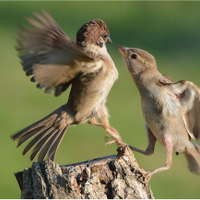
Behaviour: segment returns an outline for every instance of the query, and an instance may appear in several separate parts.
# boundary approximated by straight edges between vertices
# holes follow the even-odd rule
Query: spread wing
[[[40,21],[27,17],[26,18],[34,27],[22,27],[18,34],[19,35],[17,51],[19,52],[19,56],[24,70],[27,76],[32,76],[31,81],[33,82],[38,81],[37,87],[41,88],[45,87],[45,93],[49,93],[55,90],[55,96],[59,95],[68,88],[75,78],[81,74],[86,62],[90,62],[94,60],[83,53],[83,52],[76,48],[75,41],[72,41],[60,28],[51,16],[47,12],[43,10],[43,16],[38,13],[34,12],[34,14]]]
[[[178,81],[180,82],[170,84],[169,87],[169,91],[171,91],[170,95],[175,97],[175,98],[179,99],[181,105],[184,112],[183,120],[185,124],[185,127],[188,133],[193,139],[197,139],[199,144],[200,144],[200,89],[193,83],[189,81]]]
[[[182,98],[180,100],[181,104],[184,108],[186,112],[185,116],[185,119],[189,132],[194,134],[194,136],[198,141],[199,145],[200,143],[200,90],[194,83],[187,81],[186,80],[183,84],[186,86],[186,90],[185,88]]]
[[[167,87],[168,89],[169,95],[173,96],[175,98],[179,99],[181,105],[184,110],[185,114],[183,117],[183,120],[185,124],[185,127],[187,131],[191,138],[196,139],[197,139],[199,144],[200,144],[200,88],[193,83],[189,81],[180,81],[176,83],[174,83],[172,79],[168,76],[164,75],[162,80],[160,82],[162,85]]]

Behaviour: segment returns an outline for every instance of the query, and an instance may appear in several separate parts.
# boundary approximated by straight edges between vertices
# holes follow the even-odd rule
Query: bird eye
[[[136,59],[137,57],[137,55],[136,54],[132,54],[131,57],[132,59]]]
[[[103,37],[106,38],[107,36],[107,34],[104,34]]]

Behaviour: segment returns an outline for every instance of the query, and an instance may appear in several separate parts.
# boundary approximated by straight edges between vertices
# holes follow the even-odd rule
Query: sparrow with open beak
[[[106,43],[112,43],[109,35],[109,31],[105,23],[99,19],[90,21],[82,26],[77,33],[76,37],[76,41],[71,40],[60,28],[49,14],[43,10],[44,17],[35,11],[34,14],[41,22],[28,17],[26,18],[35,28],[23,27],[19,33],[18,47],[17,49],[20,55],[22,62],[23,69],[28,77],[32,75],[31,82],[38,82],[37,88],[45,88],[45,93],[55,92],[55,96],[59,96],[63,92],[71,85],[71,91],[67,103],[60,107],[44,118],[12,136],[14,140],[18,139],[18,146],[34,136],[35,136],[27,145],[23,152],[24,156],[33,146],[33,149],[30,157],[31,161],[38,154],[38,161],[42,161],[48,152],[48,159],[54,160],[57,149],[69,125],[76,125],[88,122],[93,125],[102,126],[108,133],[112,135],[114,139],[108,143],[116,142],[120,145],[124,145],[119,134],[114,128],[109,125],[107,109],[105,105],[107,96],[111,88],[118,76],[118,72],[112,59],[106,49]],[[99,123],[95,120],[97,119]]]
[[[170,77],[161,75],[157,69],[156,62],[153,56],[146,51],[134,48],[118,47],[119,51],[122,55],[129,72],[135,83],[139,91],[141,98],[142,110],[146,123],[148,142],[148,148],[144,151],[134,147],[130,146],[132,150],[139,152],[145,155],[152,155],[154,151],[154,147],[157,140],[163,145],[167,159],[164,167],[161,167],[152,171],[146,172],[143,170],[141,171],[147,174],[144,181],[148,182],[153,174],[170,168],[172,164],[172,152],[175,151],[177,155],[180,153],[184,153],[189,165],[190,171],[200,175],[200,157],[199,146],[192,142],[190,138],[197,139],[200,143],[200,90],[194,83],[187,81],[180,81],[175,84]]]

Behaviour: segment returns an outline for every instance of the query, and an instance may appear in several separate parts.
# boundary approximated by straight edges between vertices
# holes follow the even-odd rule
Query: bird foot
[[[111,145],[112,143],[117,142],[120,146],[125,147],[127,144],[121,141],[123,140],[117,138],[115,139],[114,139],[106,143],[105,146],[107,145]]]
[[[145,184],[147,184],[149,181],[152,175],[151,171],[146,172],[145,170],[141,168],[137,168],[136,170],[143,174],[147,175],[145,176],[143,181],[141,181]]]
[[[105,147],[106,145],[110,145],[115,142],[116,142],[115,138],[114,140],[107,142],[106,141]]]
[[[106,136],[108,136],[109,133],[113,138],[114,139],[110,141],[105,144],[105,145],[109,145],[115,142],[117,142],[120,146],[125,147],[127,144],[122,141],[120,135],[117,131],[116,129],[115,129],[111,126],[110,125],[108,129],[107,130],[106,128],[107,132]]]

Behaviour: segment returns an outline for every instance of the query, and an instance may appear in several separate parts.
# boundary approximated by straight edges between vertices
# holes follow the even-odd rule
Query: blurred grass
[[[113,44],[108,46],[108,50],[116,64],[119,72],[119,78],[113,87],[108,97],[107,105],[109,109],[111,125],[119,131],[124,141],[141,149],[145,149],[147,145],[147,139],[145,135],[144,125],[144,121],[141,110],[139,94],[127,71],[122,59],[116,48],[121,45],[140,48],[148,51],[154,55],[157,61],[158,67],[161,73],[170,75],[175,81],[186,79],[191,80],[196,84],[200,86],[200,70],[199,66],[200,60],[200,26],[199,22],[200,14],[200,2],[86,2],[0,2],[0,31],[1,35],[0,40],[0,70],[1,74],[0,83],[1,87],[0,94],[0,121],[1,125],[0,130],[0,151],[1,167],[0,198],[20,198],[20,190],[18,186],[13,173],[31,166],[29,159],[29,155],[21,156],[23,147],[16,149],[16,142],[11,142],[10,135],[47,115],[55,109],[65,103],[68,97],[68,91],[57,99],[52,95],[45,95],[42,91],[35,88],[35,84],[31,83],[22,70],[15,48],[16,31],[19,24],[24,25],[28,24],[24,18],[25,15],[29,16],[33,16],[31,12],[33,10],[40,12],[42,7],[52,15],[59,25],[70,37],[74,37],[77,30],[86,22],[92,19],[97,18],[103,19],[106,23],[110,31]],[[56,161],[60,165],[72,163],[103,156],[116,154],[116,144],[104,147],[105,142],[104,139],[105,132],[102,128],[94,127],[88,124],[85,124],[74,127],[70,127],[61,144],[57,152]],[[150,182],[155,198],[193,198],[200,199],[200,194],[199,185],[200,181],[199,177],[190,173],[187,168],[186,161],[183,155],[173,157],[173,164],[170,170],[154,175]],[[166,157],[161,145],[157,143],[154,155],[147,157],[138,153],[134,153],[138,161],[140,166],[146,170],[150,170],[164,165]]]

